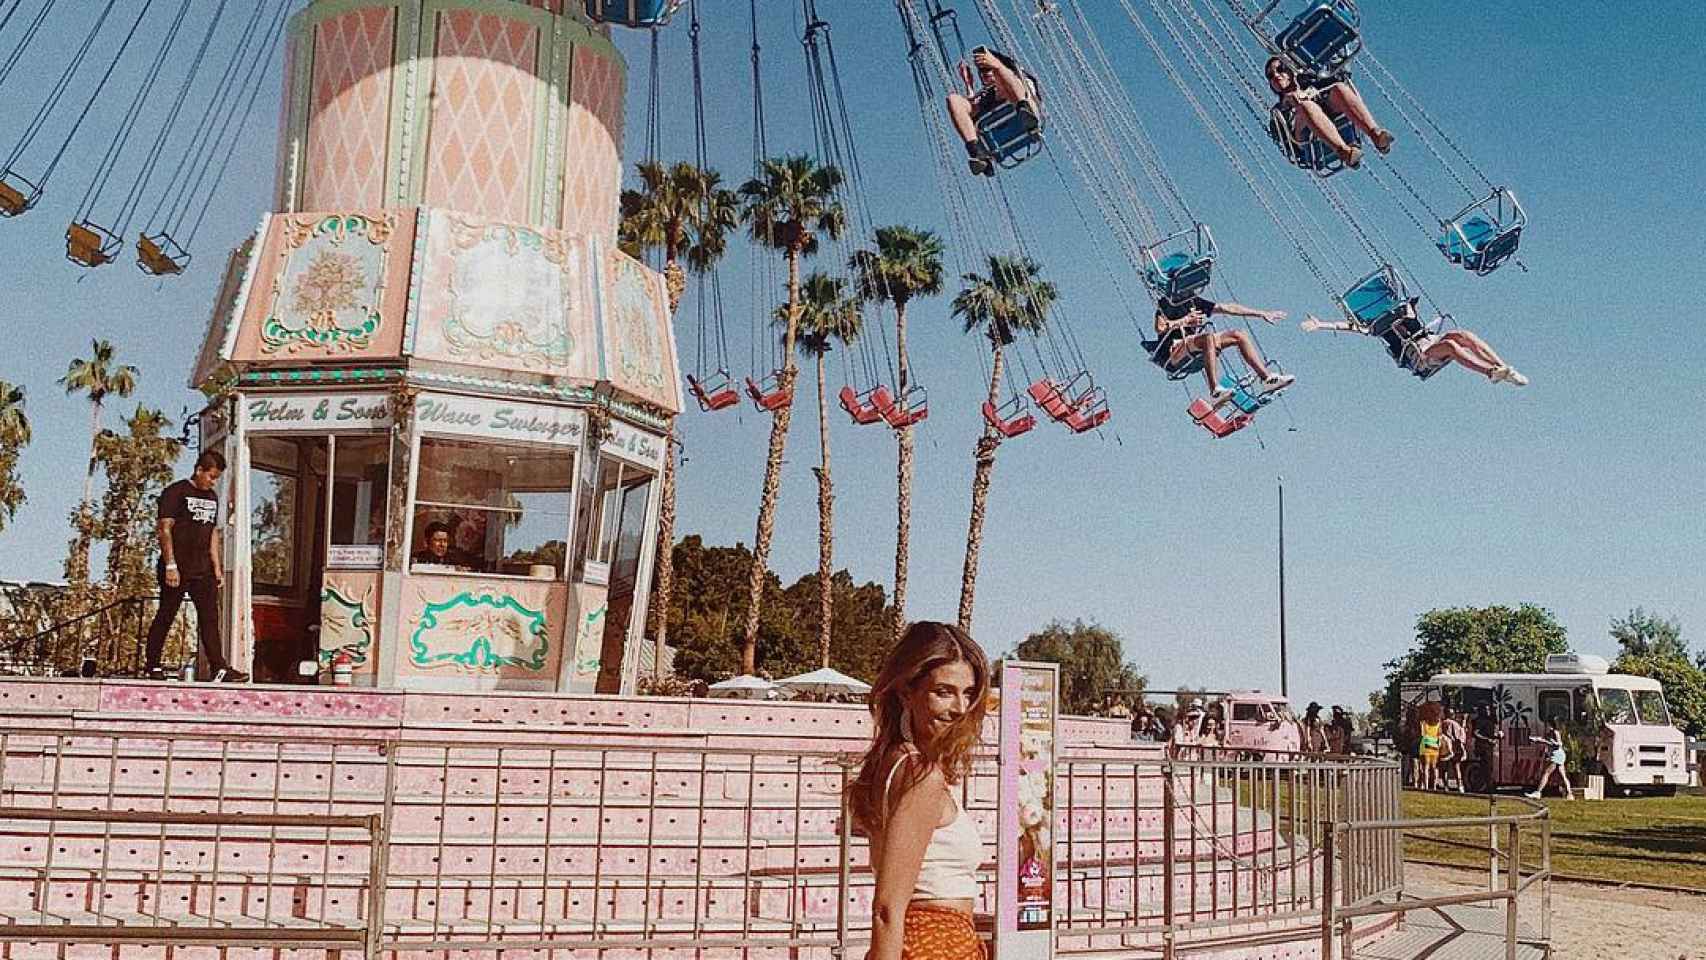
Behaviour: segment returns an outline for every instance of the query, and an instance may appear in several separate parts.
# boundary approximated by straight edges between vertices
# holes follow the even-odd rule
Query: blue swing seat
[[[634,28],[653,28],[665,25],[682,4],[682,0],[585,0],[586,15],[595,22],[613,24]]]
[[[1487,198],[1470,205],[1453,218],[1444,222],[1436,246],[1448,260],[1478,275],[1489,274],[1516,255],[1526,223],[1526,215],[1511,190],[1500,188]]]
[[[1003,169],[1010,169],[1037,155],[1042,149],[1042,118],[1032,104],[1003,101],[979,114],[976,119],[979,139],[988,155]]]
[[[1390,324],[1408,300],[1407,290],[1394,270],[1388,266],[1382,266],[1346,292],[1342,299],[1342,305],[1350,318],[1369,327],[1373,335],[1380,337],[1382,326]]]
[[[1353,0],[1318,0],[1305,9],[1274,37],[1274,46],[1292,61],[1299,70],[1319,74],[1335,72],[1348,63],[1361,50],[1360,14]]]
[[[1311,131],[1306,130],[1301,141],[1297,139],[1289,113],[1276,105],[1271,111],[1268,129],[1270,137],[1293,165],[1324,178],[1329,177],[1345,169],[1344,163],[1335,150]],[[1361,146],[1362,135],[1348,115],[1330,112],[1329,116],[1345,143],[1351,146]]]
[[[1180,303],[1197,295],[1210,283],[1218,250],[1207,224],[1195,223],[1190,227],[1172,234],[1142,248],[1142,256],[1144,261],[1143,280],[1156,297]]]

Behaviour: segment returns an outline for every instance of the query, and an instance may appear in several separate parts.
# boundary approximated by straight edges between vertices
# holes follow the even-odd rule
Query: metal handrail
[[[45,639],[54,634],[121,607],[146,603],[159,600],[158,594],[119,598],[98,608],[67,620],[58,622],[31,636],[15,638],[0,646],[0,653],[9,653],[22,646]]]

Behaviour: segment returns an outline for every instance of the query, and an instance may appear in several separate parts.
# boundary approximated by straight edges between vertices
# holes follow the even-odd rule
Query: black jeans
[[[160,603],[148,633],[146,644],[146,664],[149,669],[159,666],[166,638],[186,595],[191,599],[196,611],[198,633],[201,651],[214,671],[226,668],[227,664],[221,641],[219,621],[219,586],[211,574],[190,578],[180,578],[180,585],[174,588],[166,584],[164,567],[157,566],[157,580],[160,593]]]

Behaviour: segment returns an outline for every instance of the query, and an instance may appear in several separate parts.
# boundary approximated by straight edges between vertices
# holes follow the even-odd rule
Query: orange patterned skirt
[[[984,948],[970,915],[953,910],[913,903],[906,910],[903,929],[902,960],[985,960]]]

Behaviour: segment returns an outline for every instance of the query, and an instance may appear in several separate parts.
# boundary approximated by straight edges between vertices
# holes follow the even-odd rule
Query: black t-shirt
[[[1186,300],[1175,302],[1163,297],[1157,301],[1157,312],[1168,321],[1177,321],[1184,318],[1194,310],[1200,311],[1205,319],[1213,316],[1217,305],[1213,302],[1201,297],[1192,297]]]
[[[219,503],[215,491],[202,491],[186,478],[167,486],[159,498],[159,520],[173,520],[172,537],[174,557],[181,578],[186,580],[210,575],[212,571],[210,547],[212,535],[218,519]]]

